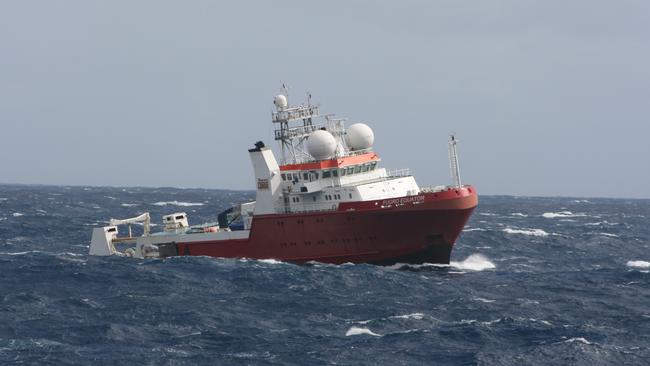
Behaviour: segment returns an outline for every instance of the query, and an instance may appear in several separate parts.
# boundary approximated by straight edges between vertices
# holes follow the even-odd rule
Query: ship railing
[[[403,169],[399,169],[391,170],[387,171],[387,176],[388,178],[401,177],[406,177],[411,175],[410,170],[409,168],[401,168]]]
[[[272,113],[272,121],[275,123],[284,123],[296,120],[313,118],[318,117],[319,113],[319,106],[315,105],[304,105],[296,107],[288,108]]]
[[[289,129],[275,129],[275,140],[291,139],[299,137],[303,137],[307,136],[311,133],[325,126],[321,124],[319,125],[309,125],[287,128]]]
[[[456,189],[460,188],[454,185],[440,185],[438,186],[420,187],[420,192],[423,193],[435,193]],[[469,187],[469,185],[463,185],[460,187],[464,188]]]
[[[411,176],[410,171],[407,167],[406,169],[402,169],[391,171],[387,171],[387,175],[374,178],[365,179],[346,184],[349,187],[381,182],[382,182],[399,178],[402,178]],[[325,187],[338,187],[341,185],[330,185]]]
[[[278,204],[275,208],[276,212],[281,213],[294,213],[311,212],[334,211],[338,209],[338,202],[327,202],[325,203],[301,203],[292,205]]]
[[[424,187],[420,187],[420,192],[423,193],[436,193],[441,192],[447,190],[449,186],[441,185],[437,186],[432,186]]]

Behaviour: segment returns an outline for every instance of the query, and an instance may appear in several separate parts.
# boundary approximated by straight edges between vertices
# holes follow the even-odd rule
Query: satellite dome
[[[287,107],[288,103],[287,102],[287,98],[285,95],[279,94],[274,97],[274,105],[275,105],[277,109],[281,109]]]
[[[308,138],[307,145],[307,149],[310,155],[317,160],[324,160],[330,158],[334,153],[338,144],[332,134],[324,130],[318,130],[311,133]]]
[[[374,142],[374,134],[371,128],[367,125],[363,123],[356,123],[349,127],[346,131],[346,135],[345,139],[348,146],[351,150],[361,150],[371,148]]]

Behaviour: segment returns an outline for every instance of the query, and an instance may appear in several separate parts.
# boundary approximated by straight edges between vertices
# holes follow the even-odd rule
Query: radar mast
[[[282,152],[282,164],[294,164],[309,160],[312,157],[307,153],[305,143],[309,135],[320,128],[314,124],[313,120],[319,116],[319,105],[313,105],[311,102],[311,94],[307,92],[307,103],[297,106],[290,106],[288,103],[288,89],[284,84],[280,94],[274,98],[274,104],[277,110],[272,113],[272,122],[278,125],[274,131],[276,141],[279,141]]]

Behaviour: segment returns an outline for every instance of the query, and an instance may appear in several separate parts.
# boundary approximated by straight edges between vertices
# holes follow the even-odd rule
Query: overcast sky
[[[302,102],[308,90],[323,111],[369,124],[375,131],[375,148],[388,168],[410,167],[420,186],[450,183],[446,140],[450,131],[458,134],[462,181],[474,184],[482,194],[634,197],[650,198],[650,1],[317,1],[56,1],[0,0],[0,183],[192,187],[253,189],[253,178],[247,151],[260,138],[279,152],[272,138],[271,103],[283,82],[290,86],[290,102]]]

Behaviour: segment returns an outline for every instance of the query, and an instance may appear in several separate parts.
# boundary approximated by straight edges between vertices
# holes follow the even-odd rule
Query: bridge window
[[[329,178],[331,175],[331,171],[323,171],[322,177],[325,178]],[[334,172],[336,172],[335,170]]]
[[[358,165],[354,167],[354,173],[360,173],[361,171],[361,167],[362,166]]]
[[[367,172],[369,167],[368,164],[364,164],[362,167],[362,172]]]
[[[334,177],[338,177],[338,170],[333,170],[332,172],[332,176]]]
[[[340,169],[340,174],[341,176],[345,176],[346,174],[346,170],[347,169],[344,168]]]
[[[349,174],[353,174],[354,172],[354,167],[352,166],[353,167],[349,167],[348,166],[347,171],[348,176]]]

